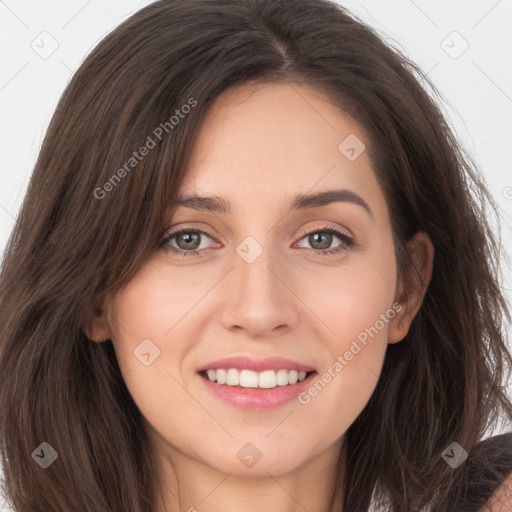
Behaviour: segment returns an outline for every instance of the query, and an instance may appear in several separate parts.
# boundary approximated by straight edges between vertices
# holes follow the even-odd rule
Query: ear
[[[92,313],[89,317],[89,319],[83,327],[83,331],[89,339],[95,342],[103,342],[111,338],[111,332],[108,320],[108,312],[105,306],[105,300],[101,303],[94,307]]]
[[[397,293],[395,299],[402,307],[395,316],[389,323],[389,343],[396,343],[402,340],[406,335],[413,320],[420,308],[425,294],[432,277],[433,265],[435,250],[431,240],[427,233],[420,231],[406,244],[406,249],[409,254],[411,268],[405,273],[407,277],[400,280],[397,287]]]

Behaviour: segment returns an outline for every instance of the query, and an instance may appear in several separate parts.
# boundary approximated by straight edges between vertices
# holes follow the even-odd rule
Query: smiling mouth
[[[282,369],[276,370],[267,370],[259,372],[245,369],[227,368],[229,369],[212,369],[200,371],[199,374],[205,379],[220,386],[228,386],[236,388],[271,389],[277,387],[282,387],[291,386],[307,379],[317,373],[315,370],[306,372],[302,371]]]

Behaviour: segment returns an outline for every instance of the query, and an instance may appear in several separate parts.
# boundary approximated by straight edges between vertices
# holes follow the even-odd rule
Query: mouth
[[[210,362],[200,367],[196,371],[201,383],[211,395],[223,402],[238,408],[253,409],[265,409],[277,407],[293,400],[311,384],[317,373],[315,368],[284,357],[269,357],[261,359],[245,355],[240,355]]]
[[[221,368],[198,371],[202,378],[220,386],[227,386],[240,389],[272,389],[278,387],[290,387],[309,379],[312,375],[317,373],[316,370],[307,371],[301,370],[290,370],[283,368],[276,370],[266,370],[258,372],[253,370],[233,368]]]
[[[239,409],[252,410],[265,410],[279,407],[291,402],[295,399],[311,385],[317,373],[314,368],[289,359],[274,357],[259,360],[244,356],[240,356],[215,361],[196,369],[198,377],[208,393],[223,403]]]

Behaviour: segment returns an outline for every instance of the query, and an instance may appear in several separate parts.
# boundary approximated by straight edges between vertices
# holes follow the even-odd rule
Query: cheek
[[[138,361],[136,357],[139,345],[146,340],[150,340],[155,346],[155,353],[161,352],[159,357],[153,360],[161,364],[164,359],[171,355],[175,358],[181,347],[179,341],[175,334],[187,321],[186,317],[192,307],[198,300],[199,291],[188,278],[188,283],[184,280],[176,279],[176,272],[173,276],[165,268],[156,268],[150,263],[140,271],[132,281],[121,291],[117,294],[109,309],[110,327],[113,333],[113,341],[120,363],[131,369]],[[152,350],[151,343],[145,342],[150,353]]]
[[[300,283],[298,293],[311,308],[324,327],[321,337],[331,350],[348,350],[350,341],[376,324],[379,332],[376,337],[385,338],[387,334],[389,319],[394,316],[393,304],[396,290],[396,265],[392,254],[387,252],[351,256],[351,259],[336,269],[328,268],[306,273],[296,279],[296,283]],[[388,313],[384,324],[380,320]]]
[[[349,427],[365,406],[376,387],[388,344],[389,323],[395,317],[400,306],[395,303],[396,271],[395,261],[390,251],[390,255],[361,260],[360,265],[353,265],[345,272],[339,272],[336,280],[325,278],[320,282],[322,293],[315,292],[311,297],[316,301],[314,310],[318,312],[325,328],[321,337],[324,347],[329,355],[316,380],[301,398],[302,403],[312,407],[312,411],[323,416],[327,423],[338,425],[340,433]]]
[[[179,304],[178,297],[172,298],[172,291],[166,289],[162,280],[155,279],[143,270],[122,290],[116,296],[109,306],[109,323],[112,333],[112,340],[120,369],[127,387],[135,402],[143,414],[156,410],[159,406],[158,395],[169,390],[172,380],[168,372],[177,373],[169,364],[169,360],[176,357],[176,352],[171,353],[165,342],[171,335],[165,336],[175,321],[170,313],[171,309],[168,304]]]
[[[171,272],[156,259],[142,268],[127,286],[117,293],[109,308],[110,326],[112,333],[112,340],[120,368],[127,387],[135,402],[145,417],[151,420],[168,421],[170,412],[168,407],[197,412],[199,422],[201,417],[197,405],[183,389],[187,377],[183,373],[183,366],[193,345],[201,316],[206,314],[203,308],[207,301],[201,300],[215,282],[211,275],[205,274],[201,279],[197,274],[191,279],[189,270]]]
[[[186,314],[186,305],[183,296],[183,289],[173,286],[160,274],[142,270],[115,298],[109,307],[110,325],[113,333],[112,340],[123,378],[130,394],[142,414],[150,424],[165,432],[167,422],[171,424],[176,410],[195,410],[190,398],[181,387],[182,378],[180,364],[187,347],[179,341],[188,338],[176,336],[181,327],[180,319]]]

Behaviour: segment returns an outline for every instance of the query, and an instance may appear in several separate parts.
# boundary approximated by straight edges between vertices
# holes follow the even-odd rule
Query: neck
[[[162,491],[158,510],[165,512],[233,512],[241,510],[245,512],[258,512],[269,510],[273,512],[295,512],[305,510],[309,512],[342,512],[344,470],[346,458],[346,447],[343,436],[325,450],[306,461],[299,467],[288,473],[276,474],[266,470],[264,475],[254,476],[237,474],[235,468],[228,472],[222,472],[195,459],[178,452],[167,444],[164,451],[160,450],[159,479]]]

